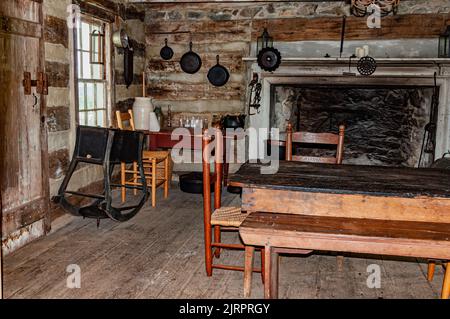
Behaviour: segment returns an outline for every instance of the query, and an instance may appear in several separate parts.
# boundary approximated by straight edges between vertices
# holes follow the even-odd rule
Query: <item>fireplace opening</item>
[[[273,87],[273,100],[270,112],[270,126],[280,128],[280,132],[285,132],[287,123],[291,122],[295,131],[324,132],[338,132],[338,126],[343,123],[346,127],[345,138],[344,163],[350,164],[417,167],[422,152],[422,166],[427,166],[431,163],[432,158],[429,147],[423,153],[422,148],[425,125],[430,122],[430,113],[432,106],[433,87],[422,86],[418,87],[409,86],[405,87],[343,86],[284,86]],[[303,146],[294,149],[297,154],[318,156],[331,154],[333,150],[325,148],[313,149]]]

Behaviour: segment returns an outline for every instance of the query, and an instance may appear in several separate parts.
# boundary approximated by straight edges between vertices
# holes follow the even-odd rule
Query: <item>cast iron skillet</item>
[[[160,54],[161,57],[165,60],[169,60],[173,57],[174,53],[172,49],[167,45],[168,41],[166,37],[165,42],[165,46],[161,49]]]
[[[217,64],[211,68],[208,72],[207,77],[210,83],[215,86],[219,87],[225,85],[228,81],[230,76],[228,70],[223,66],[219,64],[219,55],[216,56]]]
[[[189,74],[193,74],[197,72],[201,67],[202,63],[200,56],[196,53],[192,51],[192,42],[190,42],[190,51],[186,52],[181,58],[180,63],[181,69],[185,72]]]

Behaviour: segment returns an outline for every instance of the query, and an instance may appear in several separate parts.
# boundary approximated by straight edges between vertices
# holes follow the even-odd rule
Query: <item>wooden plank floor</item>
[[[103,219],[98,230],[94,220],[77,218],[62,228],[6,257],[4,266],[5,296],[9,298],[242,298],[243,273],[215,269],[212,277],[206,277],[204,265],[202,205],[202,196],[181,193],[175,184],[170,191],[170,198],[164,201],[159,190],[157,208],[152,208],[148,205],[133,219],[122,224]],[[322,254],[306,257],[282,256],[280,270],[280,298],[439,298],[443,276],[442,267],[437,267],[434,281],[429,284],[426,279],[426,264],[410,260],[355,256],[345,256],[343,272],[337,271],[336,259],[333,255]],[[81,289],[70,289],[66,287],[67,272],[66,267],[71,264],[78,264],[81,269]],[[379,264],[381,271],[381,289],[371,289],[367,287],[367,267],[371,264]],[[259,274],[254,274],[252,298],[263,298],[263,290]],[[242,263],[243,253],[234,251],[224,253],[221,258],[229,262]],[[239,203],[239,196],[224,194],[224,204]],[[238,241],[236,232],[224,235],[224,240]]]

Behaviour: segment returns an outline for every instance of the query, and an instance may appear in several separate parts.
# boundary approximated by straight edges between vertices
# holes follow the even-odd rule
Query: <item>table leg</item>
[[[265,246],[265,258],[264,263],[265,261],[264,273],[265,279],[264,290],[266,299],[278,299],[278,267],[279,261],[278,254],[273,249],[273,247]]]
[[[434,260],[429,260],[428,264],[427,279],[427,280],[431,282],[433,280],[435,269],[436,264]]]
[[[225,162],[223,166],[223,183],[224,187],[226,187],[228,183],[229,166],[229,163]]]
[[[446,268],[443,285],[441,296],[441,299],[448,299],[450,295],[450,262],[448,262],[446,266]]]
[[[255,249],[254,246],[246,246],[245,249],[245,256],[244,277],[244,297],[248,298],[251,294],[251,287],[253,268],[254,253]]]

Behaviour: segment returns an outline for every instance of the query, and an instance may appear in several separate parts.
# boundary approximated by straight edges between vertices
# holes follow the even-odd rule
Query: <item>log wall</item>
[[[48,136],[49,166],[50,196],[55,195],[65,175],[70,159],[75,140],[75,108],[71,84],[71,72],[72,54],[70,40],[73,31],[67,27],[66,19],[68,15],[67,6],[74,3],[80,6],[82,13],[107,21],[113,24],[113,32],[119,27],[112,23],[116,15],[120,16],[120,26],[124,26],[138,49],[136,54],[134,67],[136,75],[135,83],[128,89],[123,84],[123,54],[112,45],[112,66],[113,80],[111,92],[111,104],[110,125],[115,125],[114,113],[117,105],[130,104],[130,98],[135,96],[141,92],[139,79],[144,68],[144,33],[143,24],[145,13],[126,3],[128,1],[118,0],[114,1],[108,0],[101,1],[91,0],[43,0],[45,50],[46,70],[50,81],[49,88],[49,94],[47,100],[48,114],[47,118]],[[101,167],[85,166],[76,171],[71,182],[73,188],[83,188],[98,182],[102,177]],[[53,207],[53,219],[60,215],[61,211]]]
[[[146,69],[148,80],[147,92],[162,106],[172,105],[174,110],[180,112],[232,113],[244,111],[246,102],[245,96],[249,73],[241,58],[255,53],[251,49],[263,28],[267,27],[277,44],[282,47],[299,46],[300,41],[333,41],[339,46],[342,18],[343,14],[348,15],[346,41],[357,40],[371,41],[405,39],[436,39],[450,21],[450,2],[441,0],[425,1],[401,1],[398,15],[382,18],[382,29],[368,29],[365,18],[358,18],[350,16],[348,1],[317,1],[299,2],[279,1],[271,3],[190,3],[141,4],[146,8]],[[179,61],[183,53],[187,52],[190,39],[194,44],[193,50],[201,55],[204,64],[198,74],[190,75],[181,71]],[[215,55],[220,53],[220,62],[230,70],[231,76],[230,81],[223,87],[217,88],[210,85],[206,76],[208,69],[215,64]],[[176,53],[171,61],[163,61],[158,54],[166,37]],[[181,33],[187,31],[191,33]]]

